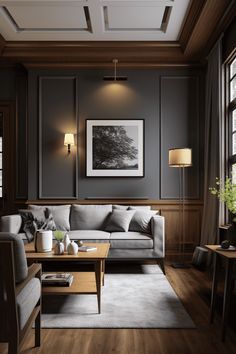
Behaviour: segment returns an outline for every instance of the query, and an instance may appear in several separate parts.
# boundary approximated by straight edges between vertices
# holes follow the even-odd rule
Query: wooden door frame
[[[0,101],[0,111],[6,115],[7,119],[7,124],[5,125],[6,129],[5,128],[6,139],[3,139],[3,153],[7,150],[7,156],[3,160],[3,202],[0,206],[0,215],[6,214],[12,211],[14,207],[15,189],[15,145],[15,140],[16,142],[15,135],[15,103],[11,101]]]

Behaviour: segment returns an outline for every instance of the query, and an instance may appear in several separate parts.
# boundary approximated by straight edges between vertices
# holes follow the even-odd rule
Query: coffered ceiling
[[[173,41],[178,39],[181,29],[189,7],[192,0],[77,0],[73,1],[69,0],[44,0],[36,1],[6,0],[0,2],[0,32],[6,40],[16,41],[27,40],[35,41],[56,40],[71,40],[81,41],[85,40],[100,41],[127,41],[131,40],[148,41],[152,40],[159,41]]]
[[[119,59],[119,66],[133,67],[151,67],[200,65],[214,43],[236,17],[236,0],[72,0],[4,0],[0,0],[0,65],[9,65],[9,63],[20,63],[28,67],[106,67],[111,66],[114,58]]]

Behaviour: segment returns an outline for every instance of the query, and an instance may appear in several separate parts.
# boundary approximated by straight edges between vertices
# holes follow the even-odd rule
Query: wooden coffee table
[[[94,264],[94,272],[70,272],[74,277],[72,285],[69,287],[56,287],[52,286],[48,287],[43,287],[43,294],[48,295],[58,295],[81,294],[96,294],[98,303],[98,312],[101,313],[101,289],[104,284],[105,265],[105,261],[108,255],[110,245],[107,243],[90,243],[85,245],[93,246],[97,247],[97,251],[80,252],[76,255],[70,255],[66,253],[62,255],[54,255],[53,251],[45,253],[39,253],[35,252],[33,243],[31,244],[26,244],[25,247],[26,257],[29,263],[58,262],[62,261],[65,262],[76,262],[80,263],[87,262]]]

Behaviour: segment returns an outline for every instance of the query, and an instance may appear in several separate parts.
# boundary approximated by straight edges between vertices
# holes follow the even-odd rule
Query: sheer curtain
[[[221,39],[215,44],[208,57],[208,63],[206,79],[205,126],[204,173],[204,202],[201,235],[201,245],[208,244],[215,244],[219,242],[218,236],[219,214],[219,203],[218,199],[210,194],[209,187],[215,185],[215,178],[220,176],[220,170],[221,150],[220,146],[222,134],[221,133],[222,97],[222,50]]]

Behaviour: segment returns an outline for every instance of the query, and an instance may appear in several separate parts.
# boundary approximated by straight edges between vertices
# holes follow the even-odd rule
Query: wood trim
[[[55,63],[60,67],[112,67],[112,61],[115,56],[119,61],[119,66],[126,66],[130,67],[134,64],[139,67],[163,65],[189,65],[190,62],[186,55],[183,54],[181,47],[178,42],[174,41],[165,42],[155,41],[133,41],[105,41],[90,42],[86,41],[82,42],[65,42],[61,41],[42,42],[26,41],[16,42],[12,41],[6,43],[5,49],[2,55],[3,59],[23,63],[27,67],[33,67],[41,65],[48,67],[52,67]],[[193,59],[190,63],[196,64]]]
[[[25,203],[26,205],[31,204],[35,204],[42,205],[46,204],[50,205],[69,204],[81,204],[85,205],[96,204],[109,204],[136,205],[140,205],[163,206],[167,206],[171,205],[174,206],[179,205],[179,200],[171,199],[173,200],[161,200],[149,199],[145,200],[127,199],[118,198],[114,199],[109,198],[105,199],[100,199],[99,198],[95,199],[88,200],[82,199],[53,199],[47,200],[49,199],[26,200]],[[203,200],[198,199],[196,200],[186,200],[184,205],[199,206],[203,206]],[[21,203],[22,205],[22,201],[16,201],[16,204]]]
[[[206,2],[206,0],[192,0],[192,2],[190,8],[186,17],[186,19],[179,37],[179,44],[180,44],[183,51],[184,51],[186,47],[191,35],[198,20],[200,16],[204,6]]]
[[[47,196],[43,195],[42,178],[43,171],[42,164],[42,81],[45,79],[55,79],[53,80],[60,79],[67,80],[69,79],[74,81],[74,90],[75,88],[74,98],[75,123],[77,130],[78,128],[78,84],[77,82],[78,80],[76,76],[39,76],[39,88],[38,92],[39,96],[38,101],[38,114],[39,118],[38,127],[38,169],[38,187],[39,199],[47,199],[51,200],[52,198],[51,196]],[[76,144],[76,153],[74,159],[74,197],[70,196],[69,198],[77,199],[78,195],[78,161],[77,163],[78,157],[78,144]],[[65,197],[66,200],[69,197]]]
[[[229,0],[219,0],[215,1],[211,0],[206,0],[201,12],[191,33],[188,40],[185,44],[184,53],[187,57],[195,58],[196,60],[202,58],[206,53],[208,48],[211,47],[214,42],[215,37],[219,36],[217,29],[222,18],[225,17],[224,26],[219,27],[222,32],[229,23],[230,17],[232,21],[233,15],[229,14],[229,7],[231,8],[235,1]],[[182,40],[184,44],[184,36],[182,36]],[[185,33],[183,29],[183,34]],[[187,28],[185,31],[187,32]]]

